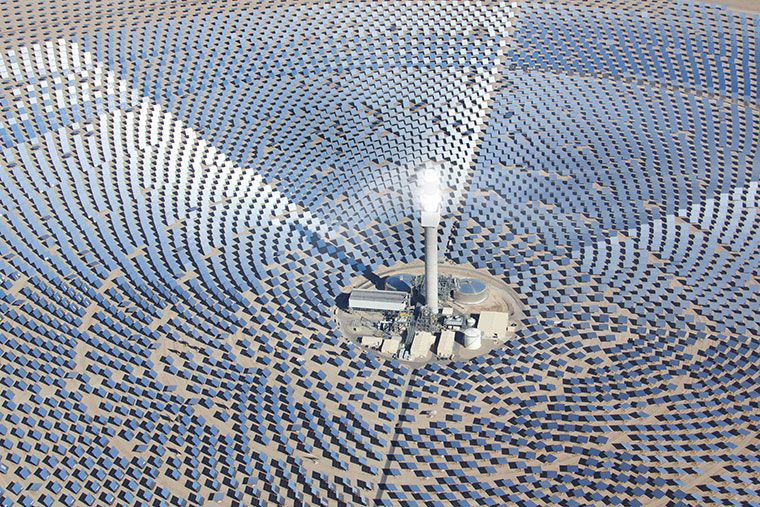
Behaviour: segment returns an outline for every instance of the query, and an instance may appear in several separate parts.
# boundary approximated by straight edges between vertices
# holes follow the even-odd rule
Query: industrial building
[[[435,353],[440,359],[448,359],[452,357],[455,338],[455,331],[448,329],[442,330],[438,339],[437,346]]]
[[[428,357],[436,340],[436,336],[430,332],[424,331],[418,331],[414,336],[409,352],[409,359],[412,361],[417,361],[422,360]]]
[[[399,312],[408,308],[409,304],[409,294],[397,291],[354,289],[351,293],[349,299],[349,308],[354,309],[381,311],[392,311]]]
[[[505,339],[510,325],[509,314],[504,312],[482,311],[478,315],[476,328],[481,331],[484,337],[494,339],[501,340]]]

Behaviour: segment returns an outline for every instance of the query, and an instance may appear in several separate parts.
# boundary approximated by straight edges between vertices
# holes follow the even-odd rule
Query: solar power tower
[[[434,163],[428,163],[421,175],[419,183],[421,210],[421,224],[424,230],[425,250],[425,282],[426,306],[435,314],[438,310],[438,256],[437,252],[438,234],[438,227],[441,216],[441,196],[439,166]]]

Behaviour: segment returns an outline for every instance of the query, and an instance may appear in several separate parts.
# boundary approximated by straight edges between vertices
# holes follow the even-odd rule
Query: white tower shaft
[[[425,247],[425,283],[426,305],[435,315],[438,311],[438,278],[437,227],[424,227]]]
[[[425,249],[425,283],[426,305],[435,315],[438,311],[438,265],[437,242],[437,231],[441,216],[441,205],[442,199],[439,169],[436,165],[431,163],[420,175],[419,184],[421,211],[420,220],[424,231]]]

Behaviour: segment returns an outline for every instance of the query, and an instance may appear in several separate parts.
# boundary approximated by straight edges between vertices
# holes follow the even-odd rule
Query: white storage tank
[[[454,300],[461,304],[478,304],[484,302],[488,295],[486,285],[480,280],[472,278],[458,280],[457,288],[454,292]]]
[[[384,282],[384,289],[390,291],[396,291],[410,293],[412,289],[414,276],[410,274],[395,274],[397,275],[392,275],[386,278]]]
[[[475,350],[480,348],[482,344],[481,337],[482,339],[482,332],[478,329],[473,327],[469,327],[463,331],[463,343],[464,347],[470,350]]]

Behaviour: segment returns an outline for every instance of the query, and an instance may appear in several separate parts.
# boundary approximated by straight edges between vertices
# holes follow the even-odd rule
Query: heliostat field
[[[689,1],[573,0],[372,2],[368,1],[50,2],[3,3],[0,43],[0,505],[149,505],[656,506],[755,505],[759,502],[758,429],[760,99],[757,54],[760,7],[741,10]],[[336,320],[336,302],[349,284],[424,258],[414,179],[421,165],[437,160],[443,193],[437,241],[439,264],[486,273],[519,295],[521,326],[501,344],[466,360],[414,362],[366,349],[347,337]]]

